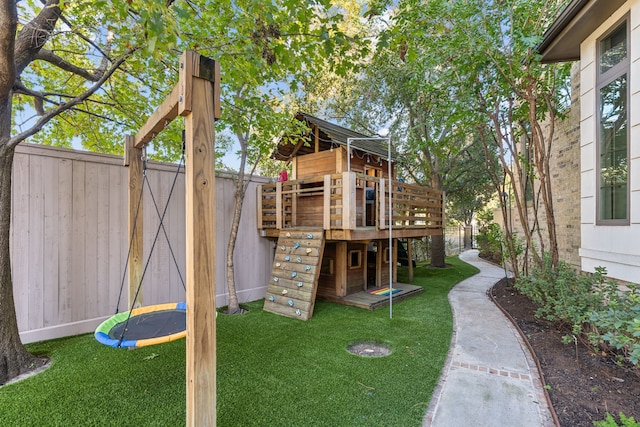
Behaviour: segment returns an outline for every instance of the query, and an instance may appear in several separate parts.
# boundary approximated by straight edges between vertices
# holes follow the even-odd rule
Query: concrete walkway
[[[454,317],[453,336],[448,358],[424,419],[423,426],[446,427],[469,426],[550,427],[554,425],[535,364],[525,344],[510,322],[485,293],[506,274],[502,268],[479,259],[476,250],[461,253],[460,259],[479,268],[480,273],[459,283],[448,294]]]

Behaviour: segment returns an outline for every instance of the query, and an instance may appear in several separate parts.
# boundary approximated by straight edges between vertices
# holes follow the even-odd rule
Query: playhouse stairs
[[[307,320],[312,317],[321,265],[325,243],[324,231],[319,228],[294,228],[280,231],[271,274],[264,304],[264,310],[270,312],[302,320]]]

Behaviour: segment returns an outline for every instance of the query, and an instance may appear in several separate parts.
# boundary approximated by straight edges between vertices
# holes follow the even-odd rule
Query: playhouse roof
[[[366,140],[352,140],[350,146],[354,149],[387,159],[388,155],[388,143],[386,138],[383,139],[375,136],[369,136],[318,118],[303,112],[296,113],[296,120],[305,121],[310,128],[314,124],[319,130],[319,138],[321,150],[326,150],[334,146],[347,146],[349,138],[366,138]],[[313,142],[314,138],[313,132],[310,132],[300,138],[308,144],[298,142],[293,144],[289,138],[281,138],[276,149],[272,155],[273,158],[279,160],[288,160],[296,156],[313,153],[315,149]],[[392,160],[396,158],[396,153],[392,146],[392,151],[391,156]]]
[[[542,62],[546,63],[555,62],[575,61],[580,59],[580,44],[584,40],[627,0],[573,0],[567,5],[545,33],[542,42],[537,46],[537,50],[542,56]]]

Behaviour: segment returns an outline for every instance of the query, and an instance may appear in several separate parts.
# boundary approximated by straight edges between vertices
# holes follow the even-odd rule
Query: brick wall
[[[580,265],[579,249],[580,245],[580,219],[581,215],[580,170],[580,94],[579,63],[575,62],[572,68],[571,107],[567,112],[565,118],[556,122],[555,137],[552,144],[552,154],[551,163],[553,200],[560,259],[569,263],[579,269]]]

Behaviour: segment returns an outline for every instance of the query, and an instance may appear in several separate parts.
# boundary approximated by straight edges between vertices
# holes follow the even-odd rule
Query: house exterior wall
[[[36,145],[24,144],[17,147],[14,164],[12,204],[12,228],[10,238],[14,292],[18,325],[24,343],[94,331],[97,325],[115,312],[122,281],[129,246],[127,189],[128,173],[120,157]],[[176,268],[164,233],[160,233],[153,253],[148,257],[158,228],[159,219],[146,188],[143,215],[144,263],[149,257],[149,265],[143,282],[143,304],[148,305],[166,302],[184,301],[185,294],[180,275],[185,278],[185,209],[184,176],[181,172],[163,221],[178,267]],[[241,302],[264,298],[273,259],[273,243],[260,237],[256,228],[257,200],[253,197],[246,197],[235,254],[237,292]],[[216,302],[218,306],[227,305],[227,291],[225,270],[227,243],[233,217],[235,184],[231,174],[216,174]],[[176,165],[147,162],[149,184],[161,213],[169,194],[170,186],[176,172]],[[250,183],[248,194],[254,194],[258,184],[268,182],[264,177]],[[127,291],[125,287],[118,311],[128,310]]]
[[[565,113],[566,117],[561,120],[557,120],[550,161],[551,179],[558,246],[560,259],[568,263],[576,268],[580,267],[579,249],[581,244],[580,225],[580,202],[579,193],[575,190],[580,187],[580,94],[579,63],[575,63],[571,71],[571,106]]]
[[[608,276],[625,281],[637,282],[640,275],[640,189],[640,102],[640,1],[635,0],[628,2],[607,19],[587,38],[581,44],[580,80],[581,94],[580,100],[581,202],[581,232],[582,240],[580,249],[581,265],[584,271],[593,272],[596,267],[606,267]],[[596,224],[597,214],[597,183],[598,165],[597,142],[597,123],[599,115],[597,109],[598,91],[596,87],[597,65],[597,40],[602,36],[624,17],[629,12],[630,36],[628,52],[630,61],[629,80],[629,117],[628,130],[630,134],[628,195],[629,199],[629,225],[600,225]]]

